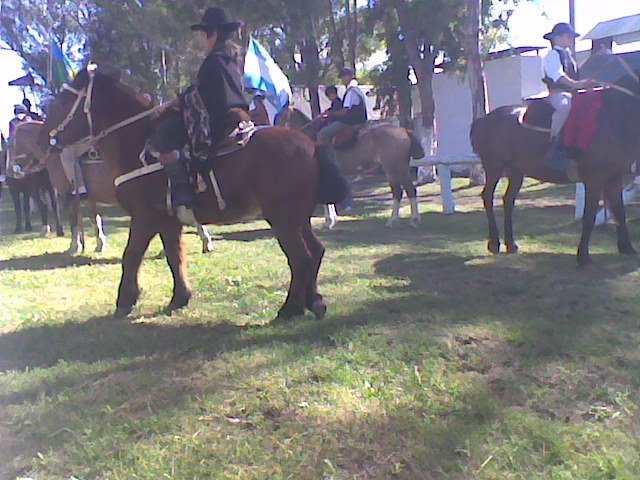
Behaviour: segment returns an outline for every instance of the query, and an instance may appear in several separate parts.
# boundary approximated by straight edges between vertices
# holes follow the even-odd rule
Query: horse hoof
[[[122,319],[127,317],[132,311],[132,307],[117,307],[113,315],[114,320],[115,319]]]
[[[203,253],[210,253],[214,251],[216,247],[215,248],[215,244],[213,241],[203,244],[202,254]]]
[[[169,315],[175,311],[183,308],[187,306],[191,298],[191,293],[188,293],[183,296],[179,298],[174,297],[164,311],[165,314]]]
[[[65,230],[60,229],[56,231],[56,235],[59,237],[63,237],[65,236],[64,231]]]
[[[507,253],[510,254],[516,254],[519,252],[519,248],[517,245],[513,244],[514,245],[507,245],[506,250]]]
[[[30,225],[28,226],[26,226],[24,230],[26,232],[32,232],[33,230],[32,226]]]
[[[300,307],[293,307],[285,305],[279,311],[276,320],[282,321],[291,320],[296,317],[300,317],[304,315],[304,309]]]
[[[23,233],[23,229],[21,228],[17,228],[14,230],[14,234],[21,234]]]
[[[48,238],[51,234],[51,230],[49,226],[46,226],[42,228],[41,236],[44,238]]]
[[[322,299],[318,299],[313,302],[313,303],[310,309],[313,314],[315,315],[316,319],[320,320],[324,318],[326,315],[327,310],[327,306],[326,305]]]
[[[410,221],[410,226],[417,229],[418,228],[420,223],[421,223],[420,218],[412,218]]]
[[[487,245],[487,247],[490,253],[495,254],[499,254],[500,252],[500,244],[499,242],[495,242],[489,241]]]

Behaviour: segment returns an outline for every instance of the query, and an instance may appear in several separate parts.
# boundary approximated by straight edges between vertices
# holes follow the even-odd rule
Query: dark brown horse
[[[6,177],[6,182],[14,203],[16,218],[16,224],[15,233],[21,233],[23,229],[22,225],[24,216],[24,231],[32,231],[31,219],[30,198],[34,201],[41,215],[43,236],[49,235],[51,228],[49,222],[49,207],[54,218],[57,236],[63,236],[64,232],[61,221],[60,210],[56,192],[51,182],[47,171],[42,167],[34,166],[28,157],[17,152],[15,146],[15,133],[9,140],[3,159],[3,173]],[[16,126],[16,132],[25,127],[27,123]]]
[[[409,198],[412,216],[411,225],[416,227],[420,220],[420,215],[418,205],[417,192],[410,175],[410,160],[424,157],[425,153],[418,138],[412,131],[404,128],[388,124],[366,130],[361,134],[357,144],[351,148],[338,150],[337,155],[340,166],[345,173],[351,175],[382,166],[390,185],[394,202],[391,216],[387,223],[388,228],[396,225],[399,219],[399,212],[404,190]],[[278,125],[299,129],[314,139],[323,124],[321,116],[312,120],[295,107],[288,107],[279,116],[277,121]]]
[[[598,128],[588,148],[577,156],[577,168],[580,179],[585,184],[586,194],[585,210],[582,222],[582,234],[577,254],[579,265],[590,264],[589,245],[600,199],[603,194],[617,222],[618,248],[620,253],[632,255],[636,253],[629,238],[622,195],[622,178],[640,155],[640,52],[621,55],[602,55],[594,57],[581,68],[585,78],[590,77],[610,86],[603,93],[603,105],[598,115]],[[572,183],[565,173],[553,170],[543,163],[543,158],[549,144],[549,133],[543,129],[526,128],[521,121],[525,106],[510,106],[496,109],[486,116],[475,121],[471,129],[471,139],[474,150],[480,157],[486,173],[486,181],[482,196],[488,221],[489,231],[488,249],[493,253],[498,253],[500,249],[499,232],[493,210],[494,191],[500,178],[507,177],[509,183],[504,199],[504,219],[506,252],[513,253],[518,251],[513,232],[512,219],[515,201],[525,176],[553,183]],[[550,123],[551,110],[547,107],[546,120]],[[546,110],[543,104],[535,106],[538,112]]]
[[[317,278],[325,248],[311,229],[310,218],[317,203],[338,202],[347,194],[347,183],[333,162],[330,150],[318,147],[302,133],[275,127],[258,131],[245,149],[212,160],[217,182],[226,207],[216,199],[213,177],[204,174],[205,191],[200,187],[195,215],[201,223],[230,223],[262,215],[270,225],[288,261],[292,273],[287,299],[278,314],[284,317],[302,315],[307,308],[320,318],[326,313],[326,307],[317,287]],[[146,114],[154,111],[146,99],[115,79],[102,73],[99,66],[95,72],[80,71],[70,86],[63,90],[49,108],[46,129],[59,146],[72,144],[92,134],[100,151],[117,179],[117,199],[131,216],[129,237],[122,261],[123,270],[118,294],[116,316],[127,315],[136,303],[139,293],[137,277],[141,262],[151,239],[157,234],[161,236],[174,280],[173,296],[168,310],[185,306],[192,295],[186,273],[186,258],[181,237],[182,225],[167,212],[167,177],[157,165],[143,166],[139,157],[154,121]],[[41,144],[47,143],[48,138],[43,138]]]

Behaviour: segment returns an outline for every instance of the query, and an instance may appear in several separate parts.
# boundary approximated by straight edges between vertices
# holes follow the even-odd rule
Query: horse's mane
[[[599,82],[610,84],[619,84],[630,78],[630,74],[623,64],[624,62],[634,71],[636,75],[640,75],[640,52],[629,52],[620,54],[604,53],[597,53],[588,58],[580,67],[580,73],[583,78],[592,78]]]
[[[291,106],[293,107],[290,107],[291,111],[291,113],[299,116],[303,121],[307,122],[307,123],[312,121],[312,119],[306,115],[306,114],[296,107]]]
[[[115,88],[143,108],[148,109],[154,106],[154,103],[137,90],[122,82],[120,78],[120,70],[110,64],[100,63],[95,71],[95,75],[109,83]],[[89,75],[86,68],[78,73],[71,83],[71,87],[80,90],[88,86],[89,80]]]

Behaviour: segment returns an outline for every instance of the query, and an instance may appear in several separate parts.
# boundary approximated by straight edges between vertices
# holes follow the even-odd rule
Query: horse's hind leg
[[[49,236],[51,232],[48,215],[48,208],[46,204],[43,200],[42,195],[40,191],[34,188],[33,198],[39,210],[41,215],[42,227],[42,236]]]
[[[97,207],[95,200],[90,198],[88,200],[91,216],[91,220],[94,225],[95,230],[96,234],[96,245],[95,252],[99,253],[104,252],[107,248],[107,238],[104,229],[103,220],[101,216],[98,212]]]
[[[485,185],[481,195],[483,200],[484,207],[488,222],[489,235],[488,244],[488,249],[491,253],[496,254],[500,252],[500,243],[499,232],[494,211],[494,195],[497,184],[501,178],[501,174],[499,172],[487,169],[486,176]]]
[[[202,253],[209,253],[215,250],[215,243],[213,238],[207,228],[208,227],[198,224],[197,231],[198,235],[202,242]]]
[[[62,224],[60,209],[57,193],[50,184],[47,190],[50,196],[51,205],[53,214],[55,218],[56,226],[56,236],[60,237],[64,236],[64,230]]]
[[[22,224],[22,219],[23,215],[22,210],[22,205],[20,201],[20,190],[16,186],[9,182],[8,184],[9,188],[10,194],[14,203],[14,207],[16,220],[15,233],[17,234],[22,233],[23,229]]]
[[[393,202],[392,213],[389,219],[386,224],[386,227],[391,228],[397,224],[399,220],[399,213],[403,194],[402,183],[399,181],[394,181],[390,183],[391,191],[392,189]]]
[[[31,222],[31,212],[30,195],[26,189],[22,190],[23,202],[23,209],[25,228],[25,232],[31,232],[33,229]]]
[[[187,264],[186,259],[186,254],[182,238],[182,224],[174,220],[166,221],[160,233],[166,255],[167,262],[171,270],[174,281],[174,285],[172,298],[166,310],[169,313],[175,310],[186,306],[191,298],[192,293],[187,276],[186,268]]]
[[[311,255],[311,269],[307,289],[305,295],[305,303],[307,308],[319,319],[325,316],[327,308],[322,297],[319,293],[317,284],[319,271],[325,251],[324,245],[320,241],[313,231],[310,222],[302,226],[302,235],[307,248]]]
[[[85,245],[84,236],[84,231],[82,214],[80,206],[80,201],[78,195],[71,195],[69,214],[71,233],[71,241],[70,246],[66,253],[73,256],[79,252],[84,252]]]
[[[623,202],[622,183],[621,178],[616,178],[605,184],[604,194],[617,223],[617,231],[618,251],[623,254],[632,255],[636,255],[637,253],[633,246],[629,237],[626,221],[625,207]]]
[[[304,315],[305,309],[305,300],[309,283],[309,277],[312,272],[312,264],[311,255],[303,238],[302,231],[300,225],[293,222],[289,223],[288,222],[282,225],[274,225],[273,227],[277,239],[283,251],[287,257],[291,273],[291,279],[287,297],[285,302],[279,311],[278,317],[287,319],[292,317]]]
[[[156,235],[157,230],[153,228],[146,222],[134,216],[130,221],[129,237],[124,253],[122,263],[122,274],[119,287],[115,317],[125,317],[130,313],[139,296],[138,278],[138,274],[142,260],[151,240]]]
[[[524,177],[520,174],[510,173],[508,177],[509,181],[507,189],[503,198],[505,235],[505,244],[507,249],[507,253],[518,253],[518,247],[514,239],[513,228],[513,212],[515,204],[515,200],[522,186]]]
[[[599,202],[602,190],[601,186],[592,182],[585,182],[585,209],[582,221],[582,232],[577,254],[577,259],[580,266],[584,266],[593,263],[589,253],[589,247],[590,239],[594,226]]]
[[[421,220],[420,218],[420,214],[418,205],[417,190],[415,186],[412,181],[408,171],[407,171],[404,179],[402,185],[409,199],[411,208],[411,225],[416,229]]]

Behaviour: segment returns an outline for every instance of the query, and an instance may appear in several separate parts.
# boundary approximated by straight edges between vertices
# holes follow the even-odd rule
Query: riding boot
[[[556,171],[567,172],[570,166],[570,162],[561,140],[557,137],[552,137],[551,142],[544,158],[544,163]]]
[[[184,206],[191,209],[196,203],[195,190],[190,178],[186,163],[182,159],[178,159],[178,161],[164,165],[164,169],[169,177],[171,184],[171,199],[174,207]]]

